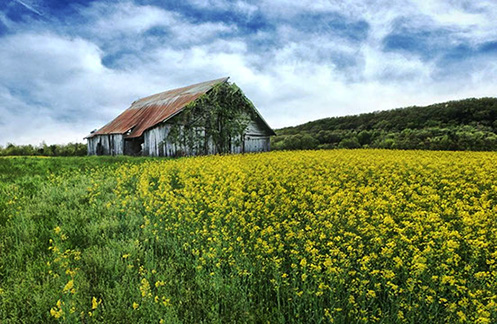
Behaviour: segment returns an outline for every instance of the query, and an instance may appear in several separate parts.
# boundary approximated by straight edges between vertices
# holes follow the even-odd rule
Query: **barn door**
[[[98,142],[96,148],[96,155],[103,155],[103,147],[101,143],[102,142]]]

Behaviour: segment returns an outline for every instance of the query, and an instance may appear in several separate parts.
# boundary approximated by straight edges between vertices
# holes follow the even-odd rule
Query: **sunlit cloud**
[[[0,130],[0,146],[8,142],[25,143],[82,141],[89,131],[102,126],[140,97],[169,89],[229,75],[256,105],[270,125],[276,128],[306,122],[313,119],[472,97],[495,96],[494,85],[497,79],[497,5],[493,2],[441,1],[427,2],[419,0],[387,1],[258,1],[191,0],[183,2],[167,1],[82,1],[54,5],[50,2],[21,0],[0,4]]]

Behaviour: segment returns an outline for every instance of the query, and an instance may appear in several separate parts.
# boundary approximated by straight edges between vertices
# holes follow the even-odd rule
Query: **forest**
[[[276,130],[277,136],[272,138],[271,147],[276,150],[315,149],[354,148],[420,149],[425,150],[461,150],[492,151],[497,150],[497,98],[484,98],[478,99],[473,98],[463,100],[446,102],[423,107],[416,106],[349,116],[327,118],[309,122],[301,125]]]

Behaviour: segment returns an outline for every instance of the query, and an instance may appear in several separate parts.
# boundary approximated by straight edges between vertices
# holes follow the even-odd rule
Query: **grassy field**
[[[366,150],[334,150],[330,151],[303,151],[189,158],[174,160],[135,158],[0,158],[0,323],[78,322],[163,323],[292,323],[497,323],[497,153]]]

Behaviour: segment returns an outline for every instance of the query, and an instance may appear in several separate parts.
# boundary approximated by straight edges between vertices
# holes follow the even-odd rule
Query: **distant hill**
[[[309,122],[298,126],[283,128],[276,131],[277,135],[272,140],[272,149],[360,148],[424,149],[431,150],[497,150],[497,98],[485,98],[477,99],[473,98],[463,100],[446,102],[423,107],[416,106],[349,116],[327,118]]]

